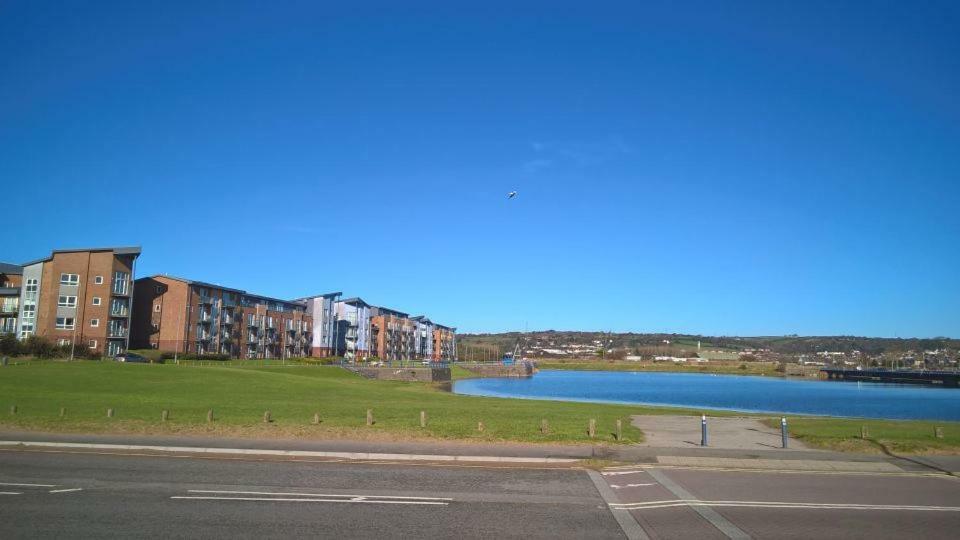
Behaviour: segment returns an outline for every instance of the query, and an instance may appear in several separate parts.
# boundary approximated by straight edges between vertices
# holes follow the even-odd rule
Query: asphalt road
[[[821,538],[957,538],[960,530],[960,479],[943,475],[931,476],[896,474],[814,473],[715,470],[695,468],[629,467],[604,470],[602,477],[617,498],[610,507],[627,510],[650,538],[794,538],[798,539]]]
[[[171,457],[0,450],[0,537],[205,537],[471,538],[625,538],[625,531],[635,538],[956,538],[960,525],[960,480],[951,477],[898,474],[788,473],[761,471],[732,471],[647,465],[608,469],[598,473],[575,469],[510,468],[206,458],[193,456]]]
[[[5,451],[0,453],[0,492],[13,493],[0,496],[0,538],[72,537],[122,538],[141,537],[268,538],[317,537],[358,538],[552,538],[559,537],[622,538],[622,531],[585,471],[508,468],[483,468],[374,464],[266,461]]]

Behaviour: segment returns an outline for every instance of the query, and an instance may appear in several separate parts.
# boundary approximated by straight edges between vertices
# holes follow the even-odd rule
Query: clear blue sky
[[[477,2],[478,7],[397,2],[343,9],[319,2],[198,5],[163,1],[152,5],[17,1],[0,6],[0,156],[5,232],[0,238],[0,260],[21,261],[42,256],[55,247],[142,244],[138,275],[168,272],[286,298],[335,290],[474,331],[566,329],[756,335],[795,333],[894,336],[960,336],[960,14],[957,2],[599,2],[559,3]]]

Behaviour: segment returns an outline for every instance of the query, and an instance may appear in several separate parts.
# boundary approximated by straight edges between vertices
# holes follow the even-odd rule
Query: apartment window
[[[72,340],[64,338],[60,338],[57,342],[58,346],[62,346],[61,347],[70,345]]]
[[[99,275],[96,275],[94,281],[96,285],[100,285],[103,284],[104,280],[103,276]]]
[[[34,329],[34,324],[23,323],[21,326],[20,338],[26,338],[32,334]]]
[[[90,324],[91,327],[99,327],[99,319],[91,319]]]
[[[91,349],[95,349],[97,346],[97,340],[89,340],[88,343],[88,347]]]
[[[79,275],[77,274],[61,273],[60,278],[60,283],[63,285],[77,286],[79,283]]]
[[[73,317],[56,317],[56,329],[66,329],[70,330],[74,329],[74,325],[75,325]]]
[[[110,312],[112,316],[126,316],[128,311],[127,303],[125,299],[113,298],[111,301],[111,308]]]
[[[160,305],[159,303],[154,305],[154,311],[159,313],[161,310],[161,303]]]
[[[33,320],[36,315],[36,304],[24,304],[22,311],[23,317],[26,320]]]
[[[161,285],[157,285],[155,288],[155,292],[158,294],[162,294],[163,293],[163,289]]]
[[[58,306],[63,307],[68,307],[75,308],[77,304],[77,296],[72,296],[60,295],[58,299]]]
[[[92,305],[96,306],[100,306],[102,301],[101,298],[102,297],[93,297],[92,300]]]
[[[38,279],[27,279],[25,286],[25,298],[34,300],[37,298],[38,284]]]

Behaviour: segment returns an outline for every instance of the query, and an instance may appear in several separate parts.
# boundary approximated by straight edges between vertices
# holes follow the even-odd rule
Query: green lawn
[[[587,432],[589,419],[596,418],[598,430],[596,441],[612,442],[616,419],[623,420],[624,443],[641,440],[641,431],[629,426],[629,415],[654,411],[643,407],[487,398],[454,395],[431,384],[367,380],[337,367],[303,366],[234,367],[227,363],[212,367],[84,362],[40,362],[0,368],[0,423],[3,427],[61,431],[172,433],[202,433],[257,436],[314,437],[326,436],[412,438],[420,437],[541,442],[590,442]],[[374,410],[375,426],[365,426],[366,409]],[[419,428],[419,411],[428,412],[428,428]],[[539,430],[541,419],[547,419],[550,433],[542,434]],[[215,423],[206,424],[206,410],[214,409]],[[265,425],[262,420],[264,411],[271,410],[273,422]],[[314,413],[319,413],[323,422],[318,426],[310,424]],[[160,422],[163,409],[171,411],[168,423]],[[106,409],[115,408],[115,418],[106,418]],[[486,425],[483,433],[476,431],[480,420]],[[65,418],[59,418],[60,407],[66,407]],[[17,405],[17,414],[10,414],[10,405]]]
[[[960,449],[960,423],[952,422],[906,421],[894,421],[866,419],[811,418],[790,418],[789,429],[792,436],[815,447],[844,451],[869,452],[882,452],[881,444],[893,453],[957,453]],[[774,419],[765,421],[771,427],[779,427],[779,420]],[[937,426],[942,428],[943,438],[937,438],[934,431]],[[861,439],[861,426],[867,427],[867,439]]]

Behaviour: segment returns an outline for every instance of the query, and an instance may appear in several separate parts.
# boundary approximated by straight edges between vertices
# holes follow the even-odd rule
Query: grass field
[[[788,422],[791,435],[812,446],[834,450],[873,453],[883,452],[883,446],[893,453],[946,453],[955,454],[960,451],[960,423],[952,422],[906,421],[892,421],[868,419],[793,418]],[[765,421],[770,427],[779,428],[779,422],[775,419]],[[937,426],[942,428],[943,438],[937,438],[934,431]],[[867,439],[860,438],[862,425],[867,427]]]
[[[670,408],[473,397],[451,394],[432,384],[367,380],[338,367],[285,365],[280,361],[172,365],[37,361],[0,368],[0,428],[75,432],[180,434],[294,438],[411,439],[449,439],[492,441],[587,443],[594,442],[616,443],[612,435],[617,418],[623,421],[623,442],[628,443],[642,441],[642,433],[628,424],[630,414],[700,414],[696,411]],[[848,451],[880,452],[880,443],[896,453],[934,452],[957,453],[960,449],[960,423],[808,418],[791,417],[790,432],[812,446]],[[597,419],[598,436],[591,440],[586,433],[589,419]],[[453,379],[472,377],[473,373],[455,365]],[[373,409],[375,425],[365,426],[366,409]],[[428,427],[419,428],[419,411],[428,413]],[[859,439],[861,425],[868,425],[868,440]],[[539,432],[541,419],[549,422],[549,433]],[[944,438],[934,438],[934,426],[942,426]],[[216,421],[207,424],[206,413],[213,408]],[[263,423],[263,413],[270,410],[273,422]],[[316,412],[322,417],[319,426],[310,423]],[[171,414],[167,423],[160,420],[164,408]],[[113,418],[106,417],[108,407],[116,410]],[[485,424],[484,432],[477,431],[478,421]],[[59,415],[61,406],[67,408],[64,418]],[[711,412],[715,416],[741,413]]]
[[[37,362],[0,368],[0,423],[3,427],[58,431],[217,434],[243,436],[389,438],[430,438],[543,442],[591,442],[586,433],[589,419],[597,419],[597,441],[614,442],[612,435],[617,418],[623,421],[624,442],[637,442],[643,435],[629,424],[629,415],[664,411],[641,407],[471,397],[454,395],[431,384],[367,380],[337,367],[303,366],[231,367],[228,363],[212,367],[84,362]],[[365,423],[367,408],[374,410],[375,424],[369,428]],[[428,412],[428,427],[419,428],[420,410]],[[549,422],[549,434],[539,432],[541,418]],[[272,412],[273,422],[266,424],[261,420],[266,409]],[[213,408],[216,422],[207,425],[206,412]],[[163,409],[170,410],[169,422],[160,422]],[[319,426],[310,424],[315,412],[323,419]],[[116,410],[113,418],[105,417],[108,407]],[[486,428],[481,434],[476,427],[481,420]],[[61,406],[66,408],[65,418],[58,417]],[[10,405],[17,405],[16,415],[9,412]]]

